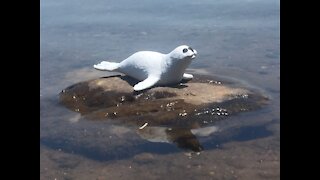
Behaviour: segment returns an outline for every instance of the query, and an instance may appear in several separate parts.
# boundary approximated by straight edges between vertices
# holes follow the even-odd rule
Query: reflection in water
[[[239,141],[248,141],[271,136],[272,132],[265,127],[275,122],[264,123],[259,125],[246,125],[238,127],[238,124],[230,125],[225,125],[223,120],[215,125],[200,128],[186,127],[182,128],[174,127],[147,126],[140,130],[138,126],[116,125],[112,125],[108,122],[81,120],[79,122],[67,123],[59,126],[59,129],[48,129],[49,134],[40,138],[40,143],[52,149],[60,150],[66,153],[77,154],[84,157],[98,161],[106,161],[124,159],[129,159],[141,153],[166,154],[178,153],[182,150],[187,151],[199,152],[204,150],[209,151],[220,147],[229,142]]]
[[[200,143],[197,137],[198,136],[202,137],[204,136],[208,136],[218,130],[218,128],[214,126],[209,126],[211,127],[197,128],[199,129],[182,128],[172,127],[174,128],[162,127],[147,127],[143,129],[137,131],[137,132],[142,138],[147,140],[151,142],[155,142],[172,143],[176,144],[179,148],[191,150],[197,152],[203,151],[203,147]]]

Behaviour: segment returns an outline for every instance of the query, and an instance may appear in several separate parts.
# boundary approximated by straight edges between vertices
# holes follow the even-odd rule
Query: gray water
[[[280,179],[280,38],[280,5],[278,0],[203,0],[199,1],[179,0],[165,0],[161,1],[141,0],[42,0],[40,8],[40,61],[40,179],[205,179]],[[136,51],[151,50],[167,53],[180,44],[188,44],[198,51],[198,57],[191,64],[188,71],[203,74],[228,78],[260,91],[270,98],[270,104],[264,108],[257,111],[240,114],[217,125],[223,130],[199,139],[205,150],[197,154],[181,149],[170,143],[150,142],[130,128],[106,122],[89,121],[80,117],[77,113],[69,111],[58,103],[58,95],[61,90],[75,83],[103,76],[107,73],[92,70],[92,65],[103,60],[121,61]]]

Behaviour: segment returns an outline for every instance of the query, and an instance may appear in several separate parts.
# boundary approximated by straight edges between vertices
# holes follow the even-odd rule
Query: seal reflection
[[[145,139],[151,142],[171,143],[176,145],[179,148],[196,152],[200,152],[204,149],[197,137],[203,137],[208,136],[217,131],[218,128],[214,126],[207,127],[194,129],[190,128],[186,128],[172,127],[173,128],[165,127],[156,127],[152,126],[154,127],[146,127],[137,131],[141,138]]]

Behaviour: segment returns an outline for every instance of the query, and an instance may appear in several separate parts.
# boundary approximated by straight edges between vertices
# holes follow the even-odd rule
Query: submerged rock
[[[60,94],[60,102],[66,107],[73,111],[80,113],[83,118],[90,120],[104,120],[111,121],[117,124],[124,124],[127,126],[133,126],[137,128],[137,133],[144,139],[154,142],[170,142],[175,144],[179,147],[196,151],[200,151],[203,149],[196,137],[208,133],[208,126],[212,126],[215,122],[244,111],[250,111],[261,107],[268,102],[268,98],[258,93],[248,89],[237,87],[233,87],[232,83],[213,80],[209,77],[199,76],[189,82],[167,87],[156,87],[140,92],[134,92],[132,86],[138,82],[127,76],[112,76],[81,82],[73,85],[63,90]],[[200,129],[204,129],[205,133]]]

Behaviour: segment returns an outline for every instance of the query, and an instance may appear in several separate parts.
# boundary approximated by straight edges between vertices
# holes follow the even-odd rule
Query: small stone
[[[138,128],[141,130],[147,126],[148,125],[147,121],[145,124]]]
[[[179,116],[186,116],[188,114],[184,112],[185,113],[179,113]]]

